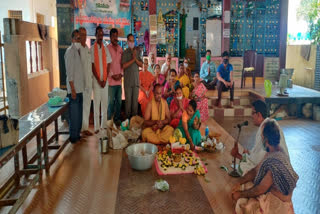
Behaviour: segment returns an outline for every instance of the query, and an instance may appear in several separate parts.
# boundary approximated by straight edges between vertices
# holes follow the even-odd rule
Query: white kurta
[[[264,123],[273,119],[266,118],[262,123],[260,126],[256,135],[255,144],[253,148],[249,151],[250,155],[247,155],[247,159],[246,162],[242,162],[240,163],[240,167],[243,172],[243,175],[255,167],[261,162],[264,157],[266,153],[263,146],[262,133],[262,128],[264,125]],[[283,132],[278,123],[275,121],[279,128],[280,132],[280,146],[283,150],[288,156],[289,157],[288,149],[285,140]]]
[[[88,130],[89,126],[89,117],[91,104],[92,90],[92,84],[93,78],[92,69],[91,54],[89,49],[86,44],[86,46],[85,47],[81,46],[80,49],[81,58],[82,66],[84,71],[85,83],[85,88],[83,94],[83,114],[82,131]]]
[[[107,117],[108,103],[108,80],[106,86],[103,88],[101,87],[96,79],[97,78],[93,78],[93,84],[94,104],[94,127],[95,131],[99,130],[101,128],[106,128]],[[103,80],[103,69],[102,52],[102,48],[98,45],[99,62],[100,66],[100,80]],[[111,63],[112,59],[109,51],[107,47],[103,46],[106,52],[107,64]],[[94,63],[94,44],[91,48],[91,62]],[[100,121],[100,103],[101,105],[101,124]]]

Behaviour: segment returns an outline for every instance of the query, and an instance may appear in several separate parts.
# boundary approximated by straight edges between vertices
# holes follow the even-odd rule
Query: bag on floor
[[[18,144],[19,138],[19,121],[15,119],[13,119],[5,115],[0,115],[0,149],[3,148],[13,145],[14,145]]]
[[[107,136],[109,140],[109,148],[116,149],[121,149],[125,148],[128,144],[128,142],[126,138],[124,136],[117,128],[114,124],[112,120],[108,120],[110,121],[107,121]]]

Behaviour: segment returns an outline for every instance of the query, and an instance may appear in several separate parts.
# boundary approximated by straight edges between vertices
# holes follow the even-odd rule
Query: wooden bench
[[[58,127],[58,117],[67,110],[67,104],[56,108],[49,108],[46,103],[19,119],[19,143],[6,150],[0,157],[0,169],[13,158],[14,160],[14,172],[0,188],[0,208],[6,206],[13,206],[8,213],[15,213],[19,208],[30,192],[35,185],[42,182],[42,169],[45,169],[48,175],[50,167],[54,162],[65,147],[69,141],[69,137],[60,145],[51,146],[48,144],[58,140],[59,135],[64,134],[68,134],[68,132],[59,132]],[[37,147],[36,152],[29,160],[27,150],[27,144],[35,138]],[[48,141],[47,131],[47,127],[54,121],[55,131]],[[30,175],[34,175],[28,184],[24,186],[21,185],[21,178],[26,178],[27,181]],[[52,160],[49,161],[48,154],[50,149],[57,150]],[[13,193],[15,193],[22,188],[25,190],[18,197],[10,198]],[[20,167],[20,150],[22,153],[22,159],[23,167]],[[44,159],[44,165],[42,162],[42,152]],[[42,138],[42,145],[41,142],[41,136]],[[37,164],[33,164],[36,162],[37,160]]]

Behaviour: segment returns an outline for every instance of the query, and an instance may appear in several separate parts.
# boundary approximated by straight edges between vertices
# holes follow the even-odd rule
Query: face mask
[[[128,42],[128,44],[129,48],[133,49],[134,47],[134,42]]]
[[[183,96],[179,96],[181,97],[177,97],[178,100],[182,100]]]
[[[188,66],[188,64],[186,63],[184,63],[184,67],[187,68]]]
[[[77,50],[79,50],[81,46],[81,44],[79,43],[74,43],[75,46]]]
[[[228,59],[225,59],[223,60],[224,64],[228,64]]]
[[[206,58],[209,62],[211,58],[211,56],[209,55],[207,55]]]

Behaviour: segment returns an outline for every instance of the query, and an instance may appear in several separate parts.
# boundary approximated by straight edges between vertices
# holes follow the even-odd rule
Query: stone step
[[[240,89],[235,89],[234,94],[235,97],[246,97],[250,96],[250,91],[245,89],[244,90]],[[218,91],[216,90],[210,90],[206,92],[206,96],[210,98],[211,97],[217,97],[218,95]],[[222,92],[222,98],[229,98],[230,96],[230,92],[228,91],[224,92]]]
[[[250,97],[234,97],[234,105],[239,105],[244,106],[251,105],[251,101]],[[230,103],[230,99],[229,97],[227,98],[222,97],[221,102],[222,105],[225,106],[229,105]],[[216,103],[218,98],[216,97],[210,97],[209,100],[209,109],[211,105],[216,105]]]
[[[251,105],[242,106],[238,105],[236,105],[232,108],[228,108],[224,106],[221,108],[219,108],[215,106],[212,107],[214,108],[209,108],[209,116],[215,118],[227,117],[242,116],[251,116],[252,114],[252,109]]]

